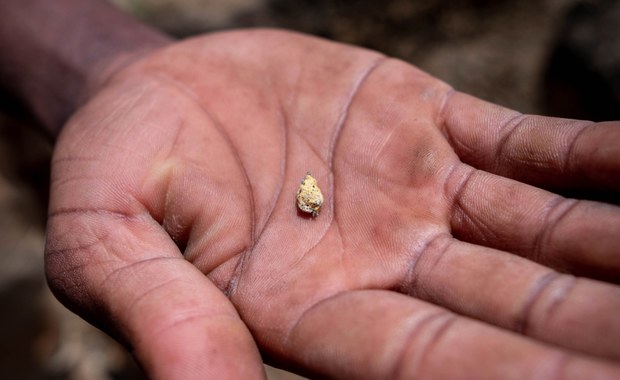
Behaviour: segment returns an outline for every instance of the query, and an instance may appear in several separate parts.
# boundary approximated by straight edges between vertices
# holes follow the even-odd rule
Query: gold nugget
[[[312,175],[308,171],[301,183],[297,193],[297,205],[301,211],[312,214],[313,218],[317,216],[323,203],[323,196],[317,184],[317,180]]]

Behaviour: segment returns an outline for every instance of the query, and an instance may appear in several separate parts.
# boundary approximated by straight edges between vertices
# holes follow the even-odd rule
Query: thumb
[[[111,210],[91,209],[64,209],[51,212],[48,223],[48,238],[46,248],[46,272],[51,289],[64,304],[93,323],[111,332],[129,345],[151,379],[201,379],[214,378],[243,379],[264,378],[262,361],[250,333],[225,295],[195,267],[184,259],[176,246],[162,228],[147,214],[128,214]]]

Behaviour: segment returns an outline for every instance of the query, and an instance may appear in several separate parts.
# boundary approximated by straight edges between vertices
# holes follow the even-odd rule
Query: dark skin
[[[452,90],[448,85],[403,62],[369,51],[288,32],[252,30],[209,35],[138,53],[131,59],[108,59],[107,70],[83,92],[88,101],[67,123],[57,141],[53,162],[46,267],[50,286],[63,302],[128,345],[149,376],[157,379],[262,378],[260,351],[272,361],[315,376],[335,378],[429,378],[433,379],[616,378],[620,375],[620,288],[610,282],[620,276],[620,208],[606,203],[564,198],[543,188],[620,191],[620,125],[525,116]],[[306,171],[312,171],[326,199],[319,215],[314,218],[295,209],[295,192]]]

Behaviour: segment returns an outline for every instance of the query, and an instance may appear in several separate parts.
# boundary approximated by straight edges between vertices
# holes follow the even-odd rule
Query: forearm
[[[42,125],[55,137],[62,125],[83,101],[116,69],[130,62],[146,52],[169,43],[169,38],[129,17],[102,0],[0,0],[0,86],[6,91],[20,98]]]

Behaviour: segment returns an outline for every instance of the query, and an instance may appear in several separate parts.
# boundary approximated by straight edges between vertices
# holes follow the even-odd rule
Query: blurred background
[[[463,91],[523,112],[601,121],[620,119],[620,0],[543,0],[530,2],[515,0],[386,0],[382,1],[342,0],[110,0],[125,11],[177,37],[231,28],[264,26],[292,29],[348,43],[365,46],[408,61]],[[48,141],[17,116],[11,99],[1,98],[0,104],[0,189],[0,379],[60,379],[81,380],[142,379],[141,373],[127,353],[112,340],[63,308],[51,295],[45,284],[42,262],[49,162],[52,147]],[[297,379],[294,375],[268,368],[270,379]]]

